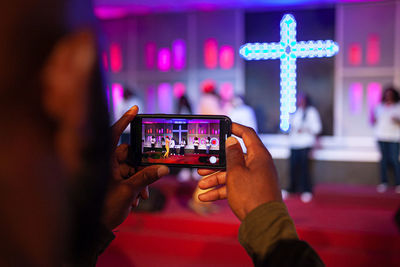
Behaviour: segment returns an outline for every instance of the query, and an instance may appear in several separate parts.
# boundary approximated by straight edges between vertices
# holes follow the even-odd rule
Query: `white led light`
[[[281,107],[280,106],[281,117],[280,126],[281,130],[285,132],[289,130],[290,126],[289,121],[289,114],[296,112],[296,58],[303,58],[326,57],[331,57],[338,53],[339,47],[337,43],[331,40],[305,41],[296,42],[296,21],[292,14],[285,14],[280,23],[280,35],[281,39],[279,43],[248,43],[240,47],[239,53],[245,60],[259,60],[280,59],[280,77],[281,97],[280,101]]]

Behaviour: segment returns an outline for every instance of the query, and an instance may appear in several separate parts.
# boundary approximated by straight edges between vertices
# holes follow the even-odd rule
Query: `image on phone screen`
[[[135,127],[136,131],[141,131],[140,165],[159,164],[164,164],[174,166],[178,166],[182,165],[189,166],[209,166],[220,167],[225,165],[225,138],[224,127],[220,127],[227,117],[211,118],[190,116],[192,117],[177,116],[179,117],[142,117],[140,121],[140,127]]]

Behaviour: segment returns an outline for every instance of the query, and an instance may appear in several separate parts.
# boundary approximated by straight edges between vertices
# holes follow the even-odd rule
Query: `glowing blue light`
[[[296,21],[292,14],[285,14],[280,23],[280,35],[281,39],[279,43],[248,43],[240,47],[240,55],[247,60],[261,60],[280,59],[280,96],[281,94],[280,103],[280,127],[282,131],[288,131],[290,127],[289,118],[289,114],[296,112],[296,58],[331,57],[338,53],[339,47],[337,43],[331,40],[303,41],[297,42],[296,37]]]

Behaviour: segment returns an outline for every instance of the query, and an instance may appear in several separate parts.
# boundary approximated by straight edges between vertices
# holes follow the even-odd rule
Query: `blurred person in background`
[[[290,150],[290,184],[288,190],[282,190],[283,199],[287,198],[289,193],[301,192],[300,197],[303,203],[307,203],[311,201],[313,196],[313,185],[310,172],[310,161],[309,159],[310,153],[316,141],[316,136],[322,131],[322,126],[320,116],[316,108],[312,104],[308,95],[303,92],[299,92],[297,96],[297,107],[296,112],[291,115],[290,120],[289,140]]]
[[[399,161],[400,123],[400,99],[399,92],[393,87],[389,87],[384,90],[381,103],[376,108],[374,115],[373,121],[375,125],[375,134],[381,154],[380,167],[380,174],[381,182],[377,187],[377,192],[382,193],[388,189],[388,179],[387,172],[390,163],[393,167],[395,178],[395,192],[400,194],[400,165]]]
[[[188,115],[192,114],[192,108],[190,103],[186,95],[183,95],[179,97],[178,105],[177,110],[177,114],[188,114]]]
[[[253,108],[245,103],[244,98],[241,96],[235,96],[231,101],[232,107],[230,111],[229,112],[229,116],[233,122],[252,128],[257,132],[258,132],[256,116]]]
[[[0,120],[2,127],[0,134],[0,234],[1,238],[0,253],[0,266],[94,266],[98,255],[113,238],[112,232],[128,215],[132,207],[136,205],[140,198],[148,198],[146,186],[169,172],[166,166],[150,167],[137,172],[125,163],[128,150],[127,144],[116,147],[121,134],[137,114],[137,108],[130,109],[110,130],[104,86],[102,82],[98,53],[97,29],[91,1],[79,0],[16,0],[11,2],[2,2],[3,14],[0,19],[0,77],[3,85],[0,90]]]

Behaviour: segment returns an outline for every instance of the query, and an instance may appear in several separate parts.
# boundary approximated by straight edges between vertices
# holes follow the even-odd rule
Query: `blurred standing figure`
[[[167,136],[165,141],[165,145],[166,151],[163,156],[164,158],[168,158],[169,157],[170,145],[170,140],[168,136]]]
[[[174,138],[171,138],[170,143],[169,141],[170,152],[171,150],[171,155],[175,155],[176,153],[175,145],[175,141]]]
[[[151,139],[151,151],[154,152],[155,152],[156,139],[155,136],[152,136]]]
[[[163,136],[161,139],[162,153],[165,153],[166,151],[166,144],[165,139]]]
[[[133,106],[135,105],[139,107],[143,112],[143,105],[142,101],[132,89],[126,88],[125,87],[123,94],[123,98],[121,102],[115,107],[114,122],[121,118],[123,114],[127,111]],[[130,127],[127,127],[122,134],[120,139],[121,143],[125,143],[130,144],[129,134],[130,132]]]
[[[394,87],[385,88],[382,98],[382,103],[378,105],[375,111],[374,124],[375,122],[375,133],[381,153],[380,169],[381,183],[377,187],[377,191],[381,193],[387,190],[388,183],[387,170],[390,163],[393,167],[395,176],[395,182],[396,186],[395,191],[400,194],[400,172],[399,153],[400,131],[400,99],[399,92]]]
[[[248,127],[253,128],[257,133],[258,131],[257,126],[257,122],[255,113],[252,107],[248,106],[245,102],[242,96],[235,96],[232,100],[232,108],[229,113],[229,117],[230,117],[232,121]]]
[[[180,144],[180,155],[184,156],[184,153],[185,147],[187,143],[186,144],[186,139],[184,138],[182,138],[182,140]]]
[[[215,84],[212,82],[208,82],[204,84],[203,83],[202,92],[203,92],[201,98],[200,96],[200,100],[198,108],[198,113],[202,115],[224,115],[224,111],[222,110],[220,97],[217,93]]]
[[[198,137],[194,137],[193,145],[194,147],[194,154],[198,154],[199,153],[198,149],[199,145],[199,142]]]
[[[209,153],[211,146],[211,138],[209,137],[207,137],[206,142],[206,154],[210,154]]]
[[[312,106],[309,97],[303,92],[299,92],[297,98],[297,109],[295,113],[291,115],[291,126],[289,134],[289,140],[291,152],[290,159],[290,182],[289,191],[290,193],[301,192],[301,200],[305,203],[312,201],[312,184],[309,167],[309,154],[316,141],[316,136],[321,132],[322,128],[320,116],[316,108]],[[288,192],[283,189],[283,198],[287,197]]]
[[[192,114],[192,109],[189,101],[186,95],[182,95],[179,99],[178,106],[177,114]]]

